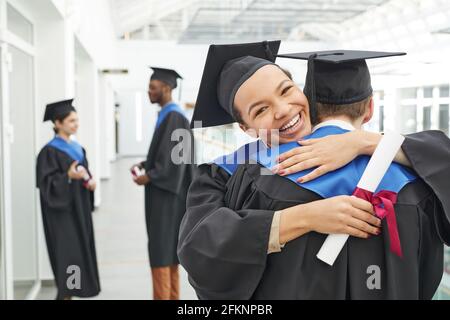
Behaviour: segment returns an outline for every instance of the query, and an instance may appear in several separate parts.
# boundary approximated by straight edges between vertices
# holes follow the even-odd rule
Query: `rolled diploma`
[[[91,177],[88,173],[86,169],[82,166],[81,165],[77,167],[77,171],[83,171],[84,169],[85,175],[83,177],[84,182],[88,185],[92,185],[94,182]]]
[[[384,135],[369,162],[359,182],[357,187],[371,192],[375,192],[405,139],[401,134],[387,131]],[[317,255],[319,259],[331,266],[333,266],[336,259],[349,237],[349,235],[343,234],[333,234],[328,236]]]
[[[135,177],[139,177],[143,175],[142,172],[142,170],[137,167],[134,167],[133,172]]]

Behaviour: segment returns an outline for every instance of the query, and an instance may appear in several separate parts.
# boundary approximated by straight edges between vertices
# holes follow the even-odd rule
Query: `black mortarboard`
[[[169,69],[154,67],[149,67],[154,71],[151,77],[151,80],[159,80],[165,83],[171,87],[172,89],[176,89],[177,87],[177,79],[183,79],[181,75],[179,75],[176,71]]]
[[[365,60],[370,59],[387,57],[404,55],[407,53],[393,52],[379,52],[365,51],[343,50],[328,51],[286,54],[277,55],[278,57],[295,59],[308,60],[308,70],[306,78],[304,91],[309,100],[311,117],[313,122],[316,120],[316,102],[327,104],[340,105],[344,105],[359,102],[369,97],[373,92],[370,73],[367,64]]]
[[[54,122],[58,116],[60,116],[68,114],[73,111],[77,111],[76,110],[72,105],[74,99],[68,99],[70,100],[65,100],[49,104],[46,107],[44,118],[44,122],[48,121],[52,121]]]
[[[194,122],[201,121],[203,127],[209,127],[227,124],[235,122],[232,110],[235,96],[240,86],[262,67],[269,64],[274,64],[275,58],[280,46],[281,41],[263,41],[265,42],[225,45],[211,45],[209,49],[198,96],[191,126],[194,127]]]

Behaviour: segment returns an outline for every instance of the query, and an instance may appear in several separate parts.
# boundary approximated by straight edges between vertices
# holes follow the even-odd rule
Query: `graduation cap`
[[[73,111],[77,112],[76,111],[76,110],[72,105],[74,99],[70,99],[68,100],[64,100],[49,104],[46,107],[44,118],[43,122],[49,121],[55,122],[53,121],[55,121],[57,117],[68,114]]]
[[[172,89],[176,89],[178,85],[177,84],[177,80],[179,79],[183,79],[181,75],[178,74],[175,70],[156,67],[150,67],[154,72],[152,76],[151,75],[151,80],[159,80],[165,83],[171,87]]]
[[[265,42],[225,45],[211,45],[209,49],[191,125],[193,128],[196,121],[201,121],[203,127],[209,127],[227,124],[235,122],[232,111],[235,95],[242,84],[251,77],[254,73],[265,65],[274,64],[275,59],[278,52],[281,41],[263,41]]]
[[[342,105],[350,104],[362,101],[372,95],[373,91],[371,84],[371,78],[369,69],[365,60],[379,58],[406,55],[406,53],[396,52],[380,52],[366,51],[344,50],[337,50],[335,51],[327,51],[285,54],[278,55],[278,57],[304,60],[308,60],[308,69],[304,91],[309,100],[312,122],[316,121],[317,117],[316,102],[325,104]]]

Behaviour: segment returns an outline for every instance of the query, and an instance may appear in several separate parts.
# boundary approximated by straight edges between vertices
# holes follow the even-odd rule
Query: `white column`
[[[100,127],[104,125],[100,118],[100,108],[98,96],[98,71],[96,66],[92,60],[83,49],[77,46],[76,55],[76,99],[74,104],[77,109],[80,120],[80,126],[77,138],[86,150],[90,169],[97,183],[97,189],[95,193],[95,205],[99,206],[101,202],[100,194],[100,179],[101,173],[100,169],[101,165],[100,154]]]
[[[54,20],[40,21],[36,27],[36,46],[37,44],[36,69],[37,73],[36,80],[37,104],[37,121],[42,122],[46,104],[56,101],[74,97],[74,65],[75,61],[74,54],[74,34],[69,24],[62,20]],[[42,124],[38,126],[40,133],[40,138],[37,144],[38,150],[44,144],[49,141],[53,134],[50,124],[46,125],[50,128],[44,127]]]
[[[438,130],[439,128],[440,113],[439,110],[440,106],[439,105],[439,88],[440,87],[436,86],[433,89],[433,101],[431,111],[431,129],[434,130]]]
[[[100,112],[101,123],[100,128],[100,178],[103,179],[109,179],[111,175],[111,167],[110,163],[115,160],[115,116],[114,93],[107,75],[99,74],[99,90]]]

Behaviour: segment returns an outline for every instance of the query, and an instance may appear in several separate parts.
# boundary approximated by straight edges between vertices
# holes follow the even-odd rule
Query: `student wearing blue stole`
[[[45,113],[44,122],[51,121],[55,124],[55,136],[39,153],[37,161],[37,186],[40,191],[40,201],[45,235],[50,261],[58,290],[57,299],[70,299],[74,297],[94,297],[100,293],[100,285],[96,254],[92,213],[94,206],[94,192],[96,187],[90,172],[85,150],[75,141],[69,138],[78,131],[78,117],[70,99],[47,105]],[[72,267],[77,266],[78,281],[72,285],[71,278],[73,274]],[[90,183],[86,181],[87,176],[91,178]]]
[[[191,185],[187,200],[187,211],[181,225],[178,252],[181,263],[188,272],[190,282],[201,299],[430,299],[437,287],[442,271],[442,242],[448,239],[448,208],[432,187],[443,187],[420,174],[426,165],[424,156],[417,153],[417,140],[413,152],[400,151],[396,160],[406,165],[411,165],[417,175],[403,167],[392,165],[390,176],[380,187],[397,193],[395,209],[402,246],[402,258],[392,252],[385,222],[375,216],[372,203],[350,196],[364,167],[366,158],[347,165],[352,169],[351,175],[343,171],[341,184],[338,177],[307,186],[299,185],[296,180],[269,174],[276,159],[269,151],[274,137],[283,145],[298,141],[312,132],[311,117],[316,118],[315,110],[310,110],[307,99],[288,76],[273,61],[280,42],[264,42],[251,44],[211,46],[208,56],[193,121],[203,121],[203,127],[238,122],[243,130],[257,132],[262,142],[246,145],[235,153],[199,167],[200,173]],[[332,268],[315,257],[327,235],[334,233],[343,233],[352,235]],[[315,134],[326,135],[333,129],[334,135],[328,136],[329,141],[338,143],[342,153],[333,154],[331,162],[335,165],[351,161],[342,156],[357,146],[351,144],[353,133],[339,126],[315,130]],[[242,158],[242,163],[233,164],[230,160]],[[266,133],[272,129],[276,131],[275,137]]]
[[[146,161],[135,165],[131,169],[132,173],[137,168],[146,172],[142,175],[137,176],[134,180],[137,185],[145,187],[145,208],[148,237],[148,251],[153,282],[153,299],[158,300],[179,300],[179,283],[178,258],[176,252],[178,237],[179,225],[186,209],[185,203],[188,188],[192,180],[194,167],[191,151],[192,141],[192,135],[188,121],[181,107],[172,101],[172,92],[177,86],[177,79],[182,77],[173,70],[158,68],[152,68],[154,72],[149,83],[149,97],[151,102],[157,104],[162,108],[158,116],[155,130]],[[182,142],[183,148],[183,161],[177,161],[171,158],[180,141],[172,135],[182,130],[185,135]]]

